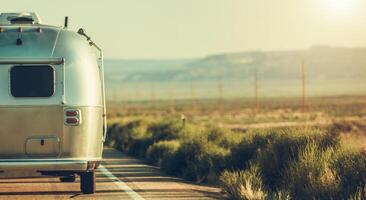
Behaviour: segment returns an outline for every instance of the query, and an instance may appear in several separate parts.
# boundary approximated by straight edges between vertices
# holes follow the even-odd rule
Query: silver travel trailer
[[[1,13],[0,18],[0,178],[19,177],[50,176],[59,176],[61,181],[70,182],[75,181],[75,175],[80,175],[80,188],[83,193],[95,193],[95,170],[102,158],[103,142],[106,135],[106,120],[103,65],[103,55],[101,50],[85,33],[81,28],[77,33],[67,29],[67,16],[65,20],[65,26],[61,27],[42,25],[37,13]]]

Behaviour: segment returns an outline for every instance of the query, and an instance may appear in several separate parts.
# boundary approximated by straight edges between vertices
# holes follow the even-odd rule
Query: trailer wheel
[[[75,176],[74,174],[72,175],[60,177],[60,181],[63,182],[75,182],[76,177]]]
[[[80,173],[80,188],[82,193],[85,194],[91,194],[95,193],[96,187],[96,179],[95,172],[94,170],[92,171],[84,172]]]

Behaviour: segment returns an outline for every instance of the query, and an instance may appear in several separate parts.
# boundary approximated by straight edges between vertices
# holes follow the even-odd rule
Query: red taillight
[[[79,122],[78,118],[67,118],[66,121],[67,124],[77,124]]]
[[[68,109],[66,110],[65,111],[65,124],[68,125],[79,125],[81,122],[81,114],[80,110],[76,109]]]
[[[78,111],[76,110],[67,110],[66,112],[66,116],[71,117],[77,116],[78,115]]]

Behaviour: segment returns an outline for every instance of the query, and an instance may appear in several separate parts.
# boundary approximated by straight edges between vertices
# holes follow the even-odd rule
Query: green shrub
[[[115,131],[111,134],[113,135],[111,139],[115,141],[113,146],[124,152],[126,152],[132,155],[141,157],[145,156],[146,151],[148,147],[153,143],[152,137],[150,133],[146,131],[147,126],[149,122],[142,120],[135,120],[121,125],[117,125],[110,131]]]
[[[351,195],[346,199],[351,200],[365,200],[366,198],[366,186],[362,187],[359,187],[357,188],[355,193]]]
[[[366,156],[361,154],[352,152],[342,151],[338,156],[336,161],[334,162],[334,166],[341,180],[341,185],[342,191],[339,195],[345,198],[351,194],[355,195],[358,193],[363,192],[364,200],[366,197],[366,193],[360,188],[366,188]]]
[[[264,200],[268,194],[264,190],[260,173],[258,167],[251,167],[247,170],[243,171],[237,171],[231,172],[227,171],[223,172],[220,178],[222,185],[223,190],[228,194],[231,199],[236,200]]]
[[[112,124],[108,127],[106,144],[114,147],[131,155],[145,157],[150,162],[161,166],[161,169],[169,174],[182,177],[188,180],[200,182],[204,181],[217,182],[219,175],[225,190],[233,199],[291,199],[343,199],[351,199],[364,200],[366,195],[365,185],[366,177],[366,156],[358,153],[346,151],[344,145],[340,143],[339,132],[345,128],[282,128],[262,130],[251,130],[244,133],[236,133],[229,130],[218,128],[206,127],[188,123],[184,128],[179,120],[158,121],[134,120]],[[237,170],[233,172],[222,172],[226,170]]]
[[[275,132],[270,133],[277,135],[276,137],[272,136],[270,141],[265,148],[263,148],[257,153],[255,161],[256,161],[262,170],[261,171],[265,184],[269,186],[273,190],[277,190],[283,183],[282,177],[285,172],[289,166],[292,162],[297,161],[301,151],[308,145],[314,143],[318,146],[320,151],[325,150],[329,148],[334,148],[338,147],[338,143],[331,138],[328,133],[320,133],[318,129],[309,129],[304,132],[296,129],[282,129]]]
[[[162,160],[162,168],[170,174],[178,176],[182,176],[184,179],[200,182],[207,181],[210,174],[217,174],[225,165],[226,156],[230,153],[227,150],[207,141],[207,139],[203,137],[195,139],[183,142],[177,152],[170,156],[168,156]]]
[[[110,126],[109,124],[106,135],[106,139],[105,144],[110,146],[114,146],[116,141],[116,134],[118,133],[119,129],[119,127],[117,123],[111,125]]]
[[[285,175],[286,186],[284,187],[288,188],[292,196],[296,199],[336,199],[340,189],[340,181],[336,171],[332,168],[331,164],[335,156],[334,148],[330,148],[326,150],[322,150],[317,143],[310,143],[299,153],[299,159],[291,164]]]
[[[307,137],[299,137],[287,135],[280,135],[279,137],[270,142],[267,146],[257,153],[255,161],[260,167],[263,177],[263,181],[273,190],[277,190],[283,183],[283,179],[282,177],[291,162],[297,159],[299,150],[307,141]]]
[[[282,191],[269,192],[267,196],[266,195],[266,200],[292,200],[291,196],[288,191],[284,190],[285,191],[280,190]]]
[[[153,143],[152,139],[150,138],[137,138],[133,140],[132,140],[129,145],[127,152],[129,154],[133,156],[144,157],[145,157],[146,153],[148,149]]]
[[[162,160],[168,156],[172,156],[178,149],[180,145],[179,141],[175,140],[171,140],[173,141],[162,141],[155,143],[149,147],[146,153],[146,157],[147,159],[150,163],[160,165]]]
[[[167,121],[161,121],[154,123],[149,126],[147,131],[151,133],[152,135],[153,141],[156,142],[164,140],[173,140],[178,139],[181,133],[182,133],[183,127],[181,122],[177,120],[169,120]]]
[[[242,136],[242,134],[235,133],[227,129],[219,128],[209,128],[209,129],[205,131],[207,135],[207,139],[212,142],[216,144],[221,147],[228,149],[232,148],[238,144],[239,143],[240,143]]]
[[[248,135],[242,139],[242,141],[237,145],[232,148],[231,153],[231,157],[230,155],[232,167],[236,169],[244,169],[248,167],[250,163],[251,160],[255,158],[256,154],[266,147],[275,137],[279,136],[270,132],[259,132],[261,133],[256,133]]]
[[[167,174],[180,177],[182,176],[181,170],[185,164],[184,155],[180,153],[175,152],[175,153],[171,155],[172,154],[165,155],[165,157],[161,160],[160,165],[162,170],[166,172]]]

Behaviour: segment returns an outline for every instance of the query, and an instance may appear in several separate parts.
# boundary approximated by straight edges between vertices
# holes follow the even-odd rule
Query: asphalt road
[[[104,160],[97,172],[97,193],[90,195],[85,195],[80,193],[79,178],[73,183],[61,183],[58,178],[44,178],[12,179],[0,179],[0,199],[66,199],[70,198],[83,199],[121,199],[132,200],[155,199],[172,199],[176,200],[185,199],[222,199],[220,193],[220,189],[213,187],[198,185],[176,178],[167,176],[160,172],[158,168],[151,166],[145,164],[139,160],[127,156],[111,148],[105,148],[104,155]]]

